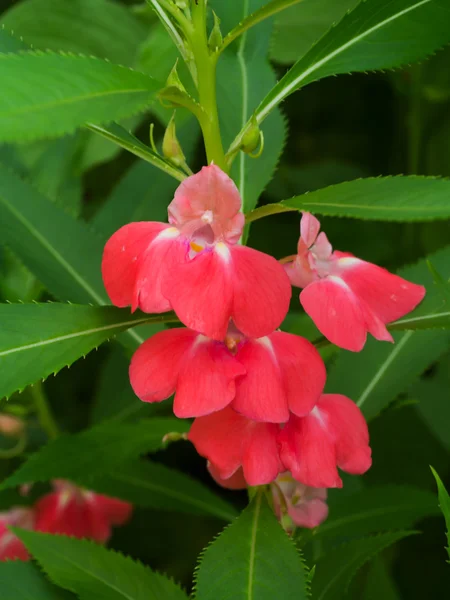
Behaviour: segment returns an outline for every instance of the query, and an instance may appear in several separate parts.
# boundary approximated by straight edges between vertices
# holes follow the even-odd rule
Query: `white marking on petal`
[[[338,266],[344,268],[349,268],[360,264],[364,262],[357,258],[353,257],[342,257],[344,258],[339,258],[337,261]]]
[[[201,218],[202,221],[206,224],[210,224],[213,222],[214,216],[212,211],[210,210],[206,210],[203,214]]]
[[[214,249],[221,258],[227,262],[230,262],[231,258],[231,254],[227,245],[223,242],[220,242],[216,244]]]
[[[180,234],[179,230],[178,229],[173,227],[170,227],[165,229],[158,234],[154,240],[154,242],[163,240],[168,239],[173,239],[179,236]]]

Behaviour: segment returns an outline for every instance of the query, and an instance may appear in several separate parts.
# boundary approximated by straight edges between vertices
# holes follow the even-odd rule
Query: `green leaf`
[[[90,482],[90,490],[126,500],[138,506],[160,510],[178,512],[203,516],[212,516],[227,521],[233,520],[237,515],[236,509],[210,490],[206,486],[185,474],[160,464],[147,461],[136,461],[115,469],[110,474]]]
[[[185,433],[189,428],[189,422],[172,417],[143,420],[137,424],[117,423],[109,423],[75,434],[65,434],[50,442],[34,454],[0,485],[0,489],[7,489],[28,482],[48,481],[56,478],[67,479],[79,484],[88,487],[91,481],[106,475],[143,453],[154,452],[164,447],[163,437],[170,432]]]
[[[0,320],[2,324],[0,331],[0,398],[8,397],[15,391],[22,390],[28,385],[43,379],[69,365],[115,335],[141,323],[161,321],[161,316],[150,316],[139,312],[132,315],[127,309],[120,309],[113,307],[97,307],[63,304],[50,303],[46,304],[0,304]]]
[[[267,205],[249,214],[247,220],[255,220],[260,213],[263,217],[272,211],[283,212],[287,209],[310,212],[322,215],[386,221],[424,221],[450,218],[450,204],[448,200],[450,192],[450,180],[431,177],[407,176],[397,176],[381,178],[369,178],[346,182],[324,188],[271,205]]]
[[[58,589],[46,581],[44,577],[39,571],[37,567],[31,563],[24,562],[16,560],[0,563],[0,596],[2,600],[68,600],[73,597],[65,591]]]
[[[362,598],[359,596],[355,596],[355,600],[378,600],[382,598],[384,600],[401,600],[394,581],[387,568],[382,558],[376,558],[372,562],[365,584],[364,592]]]
[[[63,536],[55,536],[23,530],[14,530],[43,569],[56,584],[77,594],[80,600],[147,600],[187,600],[187,595],[172,581],[166,577],[119,553],[104,548],[88,540],[80,540]]]
[[[273,22],[269,20],[262,23],[242,35],[236,44],[224,52],[218,64],[218,100],[220,120],[224,143],[228,145],[232,140],[236,132],[244,126],[258,104],[262,95],[272,88],[276,81],[276,77],[267,59]],[[281,113],[277,110],[267,121],[262,129],[266,142],[263,153],[259,158],[252,158],[243,152],[238,155],[233,165],[231,174],[241,194],[245,211],[250,210],[256,206],[258,198],[273,176],[285,143],[286,127]],[[227,4],[216,2],[216,11],[219,17],[227,22],[233,22],[237,12],[239,20],[265,4],[263,0],[251,0],[240,5],[240,12],[232,2]]]
[[[294,63],[309,50],[314,43],[334,24],[342,18],[348,10],[353,9],[360,0],[304,0],[277,16],[271,45],[270,54],[271,59],[279,63],[285,64]]]
[[[119,3],[106,0],[41,0],[25,0],[13,6],[2,15],[1,19],[5,26],[19,34],[35,49],[72,52],[91,55],[132,66],[135,58],[137,44],[145,39],[146,29],[128,9]]]
[[[244,17],[242,21],[227,34],[223,41],[223,47],[219,49],[221,50],[230,44],[237,38],[245,33],[249,29],[253,27],[262,21],[289,7],[302,1],[303,0],[272,0],[261,6],[249,14]]]
[[[231,598],[235,600],[271,600],[278,598],[285,600],[302,600],[308,597],[304,565],[292,542],[277,521],[260,489],[251,503],[234,523],[226,529],[216,541],[205,550],[197,572],[195,600],[223,600]]]
[[[411,527],[422,518],[438,514],[434,493],[411,486],[382,485],[365,489],[352,494],[336,495],[330,503],[330,514],[328,519],[313,532],[304,530],[299,533],[299,538],[302,543],[327,538],[334,541],[347,539],[351,536],[359,536],[377,532],[381,530],[403,529]]]
[[[395,344],[383,343],[370,339],[361,353],[340,352],[335,362],[329,371],[327,389],[332,392],[345,394],[356,402],[368,419],[375,416],[402,392],[431,364],[449,349],[450,335],[448,331],[431,331],[408,331],[404,333],[394,333]],[[436,307],[443,304],[440,293],[427,266],[426,261],[423,260],[413,266],[402,269],[398,274],[408,280],[425,285],[427,292],[425,299],[414,315],[429,314],[436,311]],[[444,277],[450,277],[450,248],[446,248],[429,257],[430,261]],[[358,373],[357,377],[349,377],[348,373]]]
[[[262,122],[285,98],[300,88],[314,81],[331,75],[397,67],[422,59],[450,41],[450,34],[447,26],[449,9],[447,0],[368,0],[361,2],[336,25],[332,28],[302,57],[295,64],[260,103],[254,114],[258,123]],[[235,140],[230,148],[230,152],[239,147],[243,131]]]
[[[450,310],[442,310],[444,311],[432,312],[431,314],[407,317],[389,325],[389,330],[397,331],[400,330],[406,330],[413,331],[423,329],[450,329]]]
[[[325,557],[317,562],[312,584],[313,596],[315,600],[341,600],[358,570],[365,564],[385,549],[400,540],[416,533],[411,530],[384,533],[371,537],[349,542],[328,553]]]
[[[123,349],[117,345],[113,348],[111,353],[104,363],[98,379],[98,386],[95,397],[91,417],[92,425],[105,421],[119,421],[134,420],[140,417],[149,417],[161,411],[165,407],[159,403],[148,403],[140,401],[134,393],[131,387],[129,375],[129,358],[125,356]]]
[[[19,38],[15,37],[12,33],[10,33],[3,23],[0,26],[0,52],[3,53],[18,52],[27,49],[27,45]]]
[[[101,124],[122,119],[142,111],[148,106],[161,85],[151,78],[139,72],[92,57],[46,53],[24,52],[26,53],[0,55],[0,77],[6,93],[0,96],[0,141],[30,140],[42,137],[54,137],[72,132],[77,128],[87,123]]]
[[[0,234],[2,242],[7,244],[31,271],[58,300],[84,303],[106,304],[108,300],[103,285],[101,275],[101,259],[103,251],[104,240],[92,233],[85,224],[72,218],[52,202],[26,182],[0,164]],[[132,348],[136,348],[154,329],[148,331],[144,328],[138,333],[133,330],[129,331],[124,339]]]
[[[437,484],[438,490],[439,506],[444,516],[446,524],[447,530],[447,541],[448,545],[446,549],[450,559],[450,497],[442,481],[436,471],[431,467],[430,467]]]
[[[90,124],[86,125],[88,129],[100,135],[106,139],[118,145],[158,168],[179,181],[183,181],[186,177],[184,173],[172,165],[171,163],[160,156],[149,147],[144,144],[133,135],[117,124],[114,123],[109,126],[102,126]]]

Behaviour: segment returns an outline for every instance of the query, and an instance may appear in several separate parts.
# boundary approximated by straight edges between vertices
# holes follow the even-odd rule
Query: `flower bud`
[[[175,113],[174,113],[166,129],[163,140],[162,149],[164,157],[171,161],[175,166],[183,166],[186,162],[184,154],[176,135],[175,117]]]
[[[6,414],[0,414],[0,433],[12,437],[17,437],[21,435],[24,430],[25,426],[24,421],[14,416]]]
[[[255,117],[253,116],[249,129],[247,130],[242,139],[241,145],[240,147],[242,151],[248,154],[252,153],[257,149],[260,144],[261,138],[261,130],[257,122]]]

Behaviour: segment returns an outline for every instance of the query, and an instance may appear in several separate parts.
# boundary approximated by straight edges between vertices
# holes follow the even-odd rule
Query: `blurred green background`
[[[427,61],[404,70],[380,74],[359,74],[322,80],[289,97],[281,109],[289,129],[278,168],[259,202],[273,202],[329,185],[362,177],[397,174],[450,175],[450,49],[444,49]],[[63,139],[0,147],[0,159],[72,214],[88,221],[93,231],[107,237],[123,222],[142,219],[162,220],[177,183],[155,169],[89,133],[81,132]],[[446,345],[407,379],[402,393],[370,426],[375,465],[361,481],[349,478],[343,491],[330,493],[331,512],[334,500],[361,485],[408,484],[434,491],[435,485],[428,466],[432,464],[450,486],[450,353]],[[129,6],[127,21],[112,14],[106,21],[96,2],[68,0],[0,0],[0,22],[37,49],[59,49],[97,55],[144,70],[164,81],[176,57],[166,35],[149,10],[126,1],[114,3]],[[128,357],[112,342],[44,383],[59,421],[71,432],[128,410],[130,419],[157,412],[170,414],[170,406],[143,407],[130,390],[127,375]],[[438,515],[416,525],[423,534],[406,539],[384,553],[381,560],[361,570],[350,591],[350,598],[378,599],[377,582],[387,577],[391,596],[408,600],[449,597],[450,577],[445,551],[444,521]],[[116,532],[112,545],[189,585],[199,551],[224,527],[218,520],[138,509],[130,525]],[[450,222],[399,224],[323,218],[322,225],[334,247],[395,270],[437,250],[450,243]],[[278,76],[336,20],[357,3],[353,0],[335,0],[332,11],[324,0],[311,0],[282,14],[273,25],[269,57]],[[298,236],[298,214],[286,213],[256,222],[250,232],[249,244],[279,257],[294,253]],[[0,248],[0,300],[12,302],[51,298],[8,248]],[[208,477],[204,463],[187,443],[177,443],[156,458],[196,477],[218,490]],[[193,171],[205,163],[197,126],[181,113],[177,115],[181,140]],[[124,123],[148,144],[149,121],[155,122],[155,138],[159,141],[171,112],[155,106],[153,112]],[[245,506],[246,494],[223,491],[223,495],[238,506]],[[29,391],[12,399],[12,403],[27,408]],[[0,463],[0,472],[6,473],[15,465]],[[114,218],[101,208],[115,206]],[[35,447],[43,442],[36,426]],[[9,506],[10,495],[0,497],[2,505]],[[295,297],[291,318],[300,310]],[[413,351],[427,353],[427,343]],[[357,372],[348,372],[348,378],[359,377]],[[63,28],[58,15],[64,15]]]

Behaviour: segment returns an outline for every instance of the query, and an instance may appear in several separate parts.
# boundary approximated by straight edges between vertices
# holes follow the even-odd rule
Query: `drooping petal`
[[[280,454],[281,460],[286,469],[290,471],[295,479],[307,486],[322,488],[342,487],[342,482],[338,474],[336,466],[336,452],[333,440],[324,427],[319,416],[315,408],[309,416],[300,418],[293,416],[285,427],[281,430],[278,440],[280,444]]]
[[[229,405],[235,397],[236,391],[236,378],[244,375],[246,371],[243,365],[232,356],[224,344],[211,340],[199,335],[193,346],[188,359],[183,362],[180,369],[174,403],[174,413],[178,418],[200,417],[222,409]]]
[[[337,464],[343,470],[352,474],[363,474],[371,467],[371,450],[369,446],[369,436],[367,424],[358,406],[347,397],[337,394],[326,394],[321,397],[318,405],[321,413],[326,415],[329,428],[335,439]]]
[[[263,485],[273,480],[279,472],[280,466],[277,443],[278,426],[270,423],[259,423],[248,420],[228,407],[223,410],[195,420],[188,435],[189,440],[194,444],[198,452],[214,465],[214,472],[222,479],[226,480],[233,476],[241,466],[248,485]]]
[[[228,479],[237,471],[242,464],[242,446],[247,428],[247,420],[227,406],[224,410],[194,420],[187,438],[194,444],[198,453],[212,463],[219,477],[223,479]]]
[[[182,230],[184,234],[190,236],[204,224],[209,224],[213,230],[216,238],[225,240],[230,243],[236,243],[242,234],[244,223],[244,216],[240,213],[241,201],[238,189],[231,178],[216,165],[212,164],[201,169],[201,171],[184,180],[176,190],[174,199],[168,207],[169,220]]]
[[[246,376],[239,380],[236,391],[236,396],[232,405],[235,410],[250,419],[275,423],[281,423],[287,421],[289,417],[287,398],[278,362],[269,337],[254,340],[246,340],[238,349],[236,357],[245,368],[247,372]]]
[[[277,438],[279,428],[276,424],[270,423],[252,423],[248,425],[247,438],[244,444],[244,450],[242,460],[243,473],[247,483],[251,486],[265,485],[271,483],[282,469],[279,454]]]
[[[242,468],[239,468],[232,476],[227,479],[221,478],[217,469],[211,462],[208,462],[207,467],[209,472],[218,485],[228,489],[235,490],[243,489],[247,488],[247,483],[244,477]]]
[[[0,561],[13,560],[20,560],[25,561],[29,559],[29,554],[24,544],[8,527],[14,526],[29,530],[34,528],[35,522],[35,513],[33,509],[26,507],[14,507],[6,511],[0,513]]]
[[[272,257],[256,250],[243,246],[234,246],[230,248],[234,271],[233,286],[234,294],[233,298],[232,317],[238,329],[247,336],[256,338],[263,337],[271,333],[280,326],[288,311],[291,294],[291,287],[289,279],[282,265]]]
[[[133,355],[130,366],[130,382],[137,396],[145,402],[158,402],[170,397],[175,391],[180,370],[182,364],[198,336],[196,332],[181,328],[176,328],[159,332],[144,342]]]
[[[315,498],[306,502],[300,502],[295,505],[288,505],[288,513],[294,523],[297,527],[314,528],[320,525],[324,521],[326,520],[329,511],[327,503],[323,500],[318,498]]]
[[[216,340],[223,340],[226,334],[230,317],[233,293],[232,288],[232,274],[229,249],[225,244],[221,243],[212,248],[201,252],[192,259],[173,266],[163,288],[163,293],[167,297],[180,320],[188,327]]]
[[[120,307],[126,307],[133,303],[134,288],[139,267],[144,254],[156,236],[169,226],[163,223],[155,222],[138,222],[128,224],[119,229],[107,242],[104,249],[102,263],[102,275],[105,288],[113,304]]]
[[[166,280],[176,266],[184,262],[188,249],[188,242],[179,233],[177,229],[169,227],[160,233],[153,241],[141,259],[135,282],[132,309],[134,310],[138,307],[146,313],[160,313],[172,309],[171,304],[163,293],[163,287]]]
[[[123,525],[130,519],[133,509],[133,505],[124,501],[104,495],[91,493],[94,501],[101,512],[112,525]]]
[[[274,332],[269,337],[278,361],[288,403],[289,410],[298,416],[304,416],[310,412],[322,393],[326,379],[326,369],[320,354],[310,342],[299,336],[283,332]]]
[[[425,294],[425,290],[423,286],[412,283],[376,265],[357,259],[348,257],[339,259],[337,263],[339,275],[352,290],[357,297],[363,300],[374,314],[384,323],[389,323],[402,317],[413,310],[422,300]]]
[[[365,344],[367,333],[363,312],[356,297],[348,286],[337,277],[332,276],[310,283],[300,294],[300,301],[307,314],[311,317],[315,324],[324,336],[334,344],[351,351],[360,351]]]

